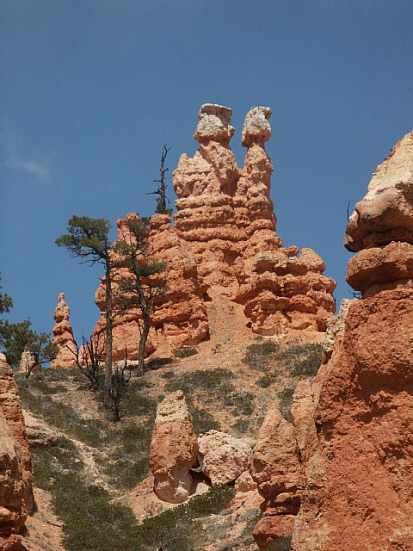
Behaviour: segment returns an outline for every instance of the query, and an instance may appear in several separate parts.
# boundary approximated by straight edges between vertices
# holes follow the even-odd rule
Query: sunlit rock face
[[[355,211],[351,216],[346,230],[345,245],[348,250],[356,252],[368,248],[385,246],[394,241],[408,243],[413,245],[413,132],[410,132],[397,143],[388,157],[382,164],[378,166],[368,186],[368,192],[362,200],[356,204]]]
[[[347,280],[363,296],[349,305],[344,329],[336,342],[330,359],[324,367],[315,396],[314,426],[317,432],[317,446],[308,463],[308,482],[301,497],[301,505],[294,528],[293,549],[297,551],[340,551],[344,549],[396,551],[411,551],[413,540],[413,382],[413,286],[411,230],[413,223],[412,199],[413,195],[413,134],[409,133],[398,143],[391,154],[378,168],[370,184],[366,197],[358,204],[347,228],[345,246],[358,254],[349,260]]]
[[[150,467],[154,477],[154,491],[159,498],[170,503],[182,503],[188,499],[193,481],[190,471],[197,463],[198,442],[193,430],[192,419],[188,411],[183,391],[178,391],[167,396],[158,406],[156,419],[151,441],[150,454]]]
[[[203,295],[198,276],[197,265],[191,252],[172,227],[169,215],[155,214],[151,219],[149,230],[147,255],[151,261],[159,260],[165,262],[165,271],[159,274],[159,278],[165,278],[167,288],[164,294],[156,298],[151,318],[151,327],[146,349],[146,355],[153,353],[165,341],[171,349],[196,345],[208,336],[209,327]],[[113,324],[113,356],[116,362],[127,358],[132,362],[138,360],[138,348],[140,335],[141,313],[138,309],[131,309],[125,314],[115,316]],[[95,300],[101,311],[101,318],[95,329],[94,336],[102,344],[105,336],[105,283],[104,278],[95,295]],[[117,219],[118,239],[124,238],[127,232],[126,220],[137,219],[137,214],[129,213],[125,219]],[[128,271],[117,267],[114,271],[114,287],[116,292],[116,280],[120,277],[127,277]]]
[[[148,356],[166,343],[171,347],[197,344],[210,335],[206,304],[219,294],[243,306],[245,316],[253,332],[269,336],[286,335],[290,330],[325,331],[327,320],[335,312],[335,302],[332,294],[336,283],[324,275],[325,263],[312,249],[293,246],[285,248],[276,232],[276,218],[270,192],[273,167],[264,145],[271,138],[270,111],[269,107],[254,107],[247,113],[242,134],[242,143],[247,149],[243,168],[239,168],[230,146],[234,131],[231,121],[232,109],[214,104],[204,104],[199,111],[199,120],[194,136],[200,145],[192,159],[183,153],[173,174],[173,185],[177,196],[176,205],[177,211],[172,225],[168,216],[157,214],[152,217],[148,241],[148,253],[151,258],[166,261],[167,294],[156,301],[146,352]],[[116,360],[124,359],[126,349],[130,360],[136,360],[138,352],[140,313],[134,311],[114,319],[113,353]],[[104,336],[105,292],[103,283],[96,292],[96,301],[101,311],[102,315],[94,334]],[[118,232],[124,232],[127,218],[135,215],[130,213],[125,220],[118,219]]]
[[[0,548],[13,549],[12,545],[17,545],[16,549],[18,549],[19,542],[17,537],[7,537],[11,534],[17,534],[27,518],[27,514],[32,513],[35,507],[32,486],[33,476],[30,452],[22,410],[21,401],[11,368],[7,363],[4,354],[0,353]]]
[[[175,227],[180,238],[186,242],[196,260],[200,282],[206,293],[212,287],[245,306],[245,314],[251,321],[252,331],[267,335],[285,334],[289,329],[325,331],[327,319],[334,313],[335,303],[332,294],[336,283],[323,275],[325,266],[321,258],[308,248],[301,251],[296,247],[283,248],[281,239],[276,233],[276,220],[270,195],[272,164],[265,150],[265,142],[271,138],[270,118],[271,110],[266,107],[254,107],[247,113],[242,134],[242,144],[248,148],[243,168],[238,167],[229,145],[233,132],[230,122],[231,109],[206,103],[199,112],[200,121],[194,136],[201,144],[193,159],[183,154],[174,175],[174,186],[178,199],[176,203]]]
[[[56,323],[52,331],[53,335],[52,343],[58,347],[59,351],[55,359],[51,362],[50,367],[66,369],[72,367],[75,363],[77,346],[73,334],[73,329],[69,320],[70,316],[70,310],[65,300],[64,293],[60,293],[54,314],[54,318]]]

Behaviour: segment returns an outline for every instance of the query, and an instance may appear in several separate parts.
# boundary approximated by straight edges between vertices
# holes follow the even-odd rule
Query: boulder
[[[182,391],[177,391],[167,396],[158,406],[156,419],[150,446],[150,467],[154,477],[154,491],[161,500],[171,503],[182,503],[188,499],[193,481],[189,470],[197,464],[198,443],[193,430],[192,420],[187,408],[185,399]]]
[[[203,458],[202,467],[202,472],[211,479],[212,484],[233,483],[247,470],[252,450],[250,446],[245,440],[236,438],[220,431],[212,430],[198,437],[199,449],[199,454]]]

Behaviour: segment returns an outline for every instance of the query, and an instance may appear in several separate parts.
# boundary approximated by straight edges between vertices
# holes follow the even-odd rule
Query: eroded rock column
[[[188,499],[193,481],[189,471],[197,464],[198,442],[193,430],[192,420],[187,408],[185,399],[182,391],[177,391],[167,396],[158,406],[154,430],[152,436],[150,450],[150,467],[154,477],[154,491],[159,498],[170,503],[182,503]]]
[[[64,298],[64,293],[60,293],[54,314],[54,318],[56,323],[52,331],[53,335],[52,343],[60,349],[56,357],[50,364],[50,368],[60,368],[65,369],[73,367],[75,362],[77,346],[73,334],[73,330],[69,320],[70,316],[70,310]]]
[[[4,354],[0,353],[0,535],[5,536],[18,533],[20,528],[24,523],[28,514],[34,511],[34,500],[32,486],[33,478],[31,457],[22,410],[21,401],[11,368],[7,363]],[[14,541],[11,537],[10,544]]]
[[[379,166],[370,183],[368,194],[357,206],[348,226],[345,243],[348,249],[359,252],[349,261],[347,280],[354,288],[362,293],[362,299],[352,302],[347,315],[344,333],[326,368],[314,416],[318,437],[318,447],[309,462],[308,484],[303,494],[294,532],[293,547],[296,551],[341,551],[345,549],[392,551],[412,551],[413,544],[413,283],[411,231],[413,227],[413,132],[398,143],[390,156]]]

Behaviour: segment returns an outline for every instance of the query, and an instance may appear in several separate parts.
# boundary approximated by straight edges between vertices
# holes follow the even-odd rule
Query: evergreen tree
[[[11,323],[6,319],[0,317],[0,346],[4,351],[8,362],[13,368],[17,368],[20,362],[22,354],[25,350],[29,351],[33,357],[34,363],[26,374],[27,378],[33,369],[38,366],[48,362],[54,359],[58,352],[58,348],[50,342],[50,334],[44,333],[38,333],[31,328],[31,323],[30,318],[18,323]],[[13,302],[10,296],[5,293],[1,292],[2,287],[0,285],[0,315],[8,313],[13,306]]]
[[[124,312],[137,308],[141,314],[142,319],[138,318],[140,333],[138,353],[138,371],[142,376],[144,372],[144,356],[151,323],[151,315],[156,305],[156,299],[164,295],[167,289],[165,278],[161,274],[166,270],[166,263],[150,259],[147,254],[148,242],[149,219],[144,218],[127,219],[127,232],[114,244],[114,251],[119,257],[119,265],[128,269],[129,273],[128,277],[123,277],[117,280],[119,295],[116,300],[117,307]]]
[[[109,240],[109,233],[111,226],[107,220],[102,218],[94,219],[95,218],[73,216],[68,222],[67,233],[59,237],[55,242],[58,246],[64,247],[70,251],[72,257],[79,258],[84,262],[90,265],[98,263],[103,264],[105,271],[105,289],[106,293],[105,316],[106,329],[105,348],[105,383],[106,391],[109,392],[111,383],[112,371],[112,342],[113,320],[113,305],[112,282],[113,263],[111,257],[111,250],[112,244]]]

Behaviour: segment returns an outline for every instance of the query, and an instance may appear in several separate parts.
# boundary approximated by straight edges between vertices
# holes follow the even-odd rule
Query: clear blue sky
[[[351,297],[344,278],[349,254],[342,245],[349,201],[351,209],[364,195],[372,173],[402,136],[413,129],[413,0],[73,0],[0,0],[1,98],[1,210],[0,225],[2,286],[16,303],[10,317],[15,322],[30,316],[35,330],[50,332],[54,324],[53,313],[59,292],[65,292],[77,338],[90,334],[99,316],[93,297],[102,270],[78,264],[53,241],[66,230],[67,220],[73,215],[107,218],[115,226],[116,219],[134,211],[147,216],[154,212],[153,179],[157,179],[162,144],[172,147],[167,159],[169,181],[181,153],[194,154],[197,144],[192,137],[201,103],[217,103],[231,107],[236,131],[231,144],[240,166],[246,151],[239,145],[243,120],[249,108],[258,104],[272,108],[273,137],[266,147],[275,167],[272,189],[279,234],[286,246],[313,247],[327,263],[326,274],[338,280],[337,300]],[[175,198],[170,184],[169,196]]]

